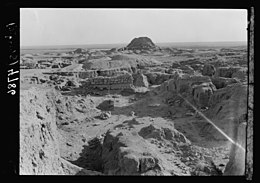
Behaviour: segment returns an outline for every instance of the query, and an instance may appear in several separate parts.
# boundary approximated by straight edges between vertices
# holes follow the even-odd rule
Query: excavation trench
[[[83,149],[81,153],[80,152],[80,156],[77,160],[73,161],[69,161],[72,163],[80,167],[87,169],[92,170],[103,173],[103,169],[102,152],[102,140],[95,137],[95,138],[92,139],[88,141],[88,145],[83,145]]]
[[[95,171],[100,172],[103,174],[116,175],[139,175],[147,171],[151,170],[155,170],[161,171],[160,166],[156,166],[159,164],[156,158],[152,157],[137,157],[133,154],[128,154],[123,151],[127,144],[120,144],[118,136],[114,136],[108,133],[109,131],[103,135],[97,134],[101,137],[95,137],[91,139],[84,143],[83,148],[79,154],[79,157],[73,160],[68,160],[73,164],[86,169]],[[207,138],[205,138],[210,136],[210,131],[207,130],[207,124],[212,124],[208,122],[200,120],[196,123],[196,118],[191,118],[183,116],[187,110],[184,110],[181,116],[177,115],[175,120],[176,124],[176,129],[179,131],[184,131],[189,132],[184,134],[187,138],[194,136],[194,134],[200,135],[198,143],[203,147],[201,140],[205,141],[206,144],[208,144]],[[168,111],[167,106],[159,105],[146,108],[149,103],[145,103],[144,99],[144,103],[140,103],[145,110],[139,111],[136,116],[141,119],[151,115],[153,120],[164,114],[159,112],[164,109]],[[199,169],[199,172],[203,172],[208,175],[208,174],[217,175],[222,175],[223,172],[218,171],[218,167],[216,168],[214,167],[215,165],[208,164],[206,169],[202,168]],[[123,107],[115,107],[114,111],[115,115],[130,113],[131,110],[128,105]],[[187,149],[179,149],[183,155],[187,150],[189,155],[184,157],[189,159],[196,152],[189,152],[193,150]],[[119,127],[124,127],[128,126],[124,123],[116,126]],[[154,110],[152,107],[158,108],[156,114],[154,114]],[[219,166],[224,164],[222,162],[218,162]],[[201,152],[201,156],[205,157],[203,152]],[[194,121],[187,122],[190,118]],[[137,126],[143,123],[136,123]],[[108,121],[102,121],[102,123],[106,123]],[[143,138],[142,135],[139,134],[140,138]],[[192,145],[195,145],[191,139]],[[211,168],[209,172],[207,168]],[[198,157],[194,156],[195,160]],[[76,126],[75,129],[79,129]],[[163,156],[165,154],[159,154]],[[213,156],[219,156],[218,154]],[[181,156],[180,159],[184,159]],[[192,126],[194,124],[197,126]],[[211,139],[213,143],[214,140]],[[205,116],[199,115],[203,117]],[[200,131],[202,134],[201,136]]]

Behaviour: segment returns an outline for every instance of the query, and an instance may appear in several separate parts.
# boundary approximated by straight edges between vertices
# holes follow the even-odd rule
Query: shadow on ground
[[[72,163],[80,167],[90,170],[101,172],[103,171],[102,162],[102,157],[101,159],[102,151],[102,146],[100,141],[98,138],[94,138],[88,142],[88,145],[83,145],[83,148],[79,158],[78,159],[74,161],[69,161]],[[81,175],[80,171],[79,174],[80,175]]]

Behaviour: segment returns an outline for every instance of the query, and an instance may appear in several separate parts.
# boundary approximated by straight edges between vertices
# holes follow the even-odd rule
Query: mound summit
[[[154,44],[150,38],[146,37],[137,37],[139,38],[134,38],[127,46],[126,48],[129,50],[137,50],[152,49],[156,48],[156,45]]]

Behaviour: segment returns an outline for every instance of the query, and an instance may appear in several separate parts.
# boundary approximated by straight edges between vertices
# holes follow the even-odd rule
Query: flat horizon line
[[[49,45],[20,45],[21,49],[23,47],[46,47],[63,46],[85,46],[89,45],[87,46],[96,45],[123,45],[123,44],[127,45],[130,43],[92,43],[88,44],[65,44]],[[176,44],[183,43],[246,43],[249,41],[202,41],[198,42],[194,41],[180,41],[182,42],[178,41],[180,42],[153,42],[156,44],[165,44],[178,43]]]

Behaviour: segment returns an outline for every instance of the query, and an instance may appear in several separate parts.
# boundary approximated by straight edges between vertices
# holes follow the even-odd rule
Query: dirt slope
[[[56,109],[53,100],[53,96],[56,93],[50,90],[44,91],[36,88],[32,88],[29,90],[22,90],[20,98],[20,163],[20,175],[63,175],[88,174],[95,174],[95,172],[89,171],[74,165],[65,160],[60,157],[59,144],[58,138],[59,134],[57,131],[56,122]]]

